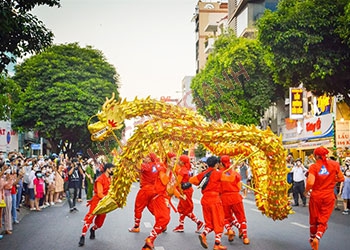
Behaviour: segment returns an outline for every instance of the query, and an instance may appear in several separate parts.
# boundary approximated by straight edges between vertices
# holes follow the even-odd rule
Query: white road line
[[[193,199],[193,203],[196,204],[200,204],[200,200],[196,199]]]
[[[153,228],[152,224],[148,222],[144,222],[144,226],[147,228]]]
[[[257,209],[252,209],[250,210],[258,213],[261,213],[261,211]]]
[[[309,226],[295,222],[291,222],[291,224],[292,224],[299,227],[305,228],[309,228]]]

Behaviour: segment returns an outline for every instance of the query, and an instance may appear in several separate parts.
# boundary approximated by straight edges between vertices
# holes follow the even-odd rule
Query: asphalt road
[[[154,221],[150,213],[146,209],[143,215],[140,233],[129,233],[127,229],[133,225],[133,208],[135,196],[138,190],[138,183],[134,183],[128,198],[128,202],[125,208],[110,212],[107,216],[104,226],[96,232],[96,240],[90,240],[87,233],[85,246],[77,247],[83,223],[82,221],[87,210],[85,201],[78,204],[79,212],[70,213],[66,202],[45,209],[41,212],[29,211],[25,208],[21,208],[20,217],[20,224],[14,225],[13,235],[5,235],[0,242],[0,250],[65,250],[84,249],[89,250],[112,249],[141,250],[144,240],[148,236]],[[308,207],[298,207],[294,208],[295,213],[282,221],[275,221],[263,215],[256,208],[253,195],[249,194],[244,201],[248,223],[248,235],[251,241],[250,245],[244,245],[240,239],[236,237],[232,243],[228,242],[226,236],[223,236],[222,243],[230,249],[241,250],[310,250],[308,239],[309,234],[308,223]],[[185,219],[185,233],[175,233],[171,231],[178,223],[178,215],[172,211],[171,217],[167,232],[160,235],[155,242],[155,250],[198,250],[203,249],[199,243],[198,236],[195,232],[196,225],[191,220]],[[329,222],[329,227],[320,243],[319,250],[339,250],[350,249],[347,243],[350,231],[350,215],[342,215],[340,211],[334,211]],[[202,220],[201,207],[199,203],[201,193],[196,189],[194,194],[195,214]],[[210,233],[207,238],[210,250],[214,242],[214,234]],[[175,198],[174,204],[178,203]]]

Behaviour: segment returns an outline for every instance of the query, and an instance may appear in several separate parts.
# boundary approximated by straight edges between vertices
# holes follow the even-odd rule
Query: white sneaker
[[[51,202],[50,205],[53,206],[56,204],[53,202]]]
[[[57,200],[58,203],[62,203],[62,200],[60,199]]]

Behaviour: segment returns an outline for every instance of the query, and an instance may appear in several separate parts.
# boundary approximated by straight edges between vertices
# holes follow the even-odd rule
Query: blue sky
[[[136,96],[140,98],[150,96],[156,98],[163,96],[179,97],[181,93],[175,93],[181,90],[181,81],[185,75],[195,75],[195,41],[194,24],[191,19],[195,10],[197,0],[80,0],[61,0],[61,8],[52,8],[44,6],[36,7],[33,12],[55,35],[54,44],[77,42],[83,47],[90,45],[104,53],[108,62],[112,64],[120,75],[121,86],[120,91],[122,98],[132,99]]]

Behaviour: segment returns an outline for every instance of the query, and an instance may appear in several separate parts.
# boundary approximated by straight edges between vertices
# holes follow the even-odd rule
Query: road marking
[[[261,211],[257,209],[252,209],[250,210],[256,212],[261,213]]]
[[[156,247],[153,249],[158,250],[165,250],[165,248],[160,246],[161,247]]]
[[[148,222],[144,222],[144,226],[147,228],[153,228],[152,224]]]
[[[200,200],[196,199],[193,199],[193,203],[196,204],[200,204]]]
[[[309,226],[295,222],[292,222],[290,223],[299,227],[305,228],[309,228]]]

